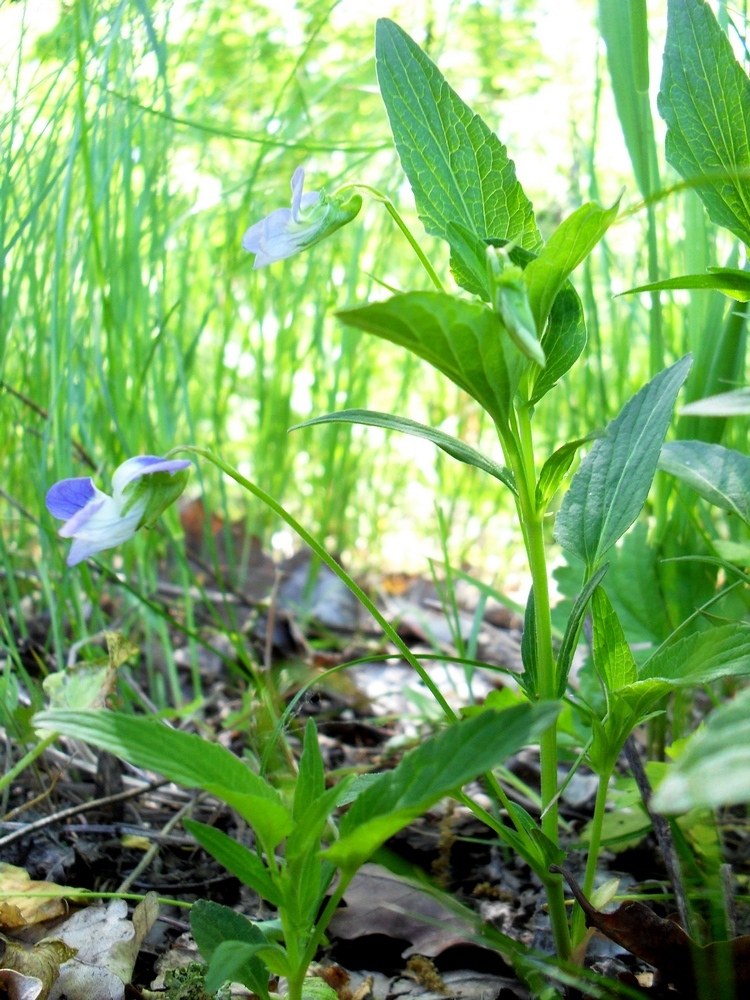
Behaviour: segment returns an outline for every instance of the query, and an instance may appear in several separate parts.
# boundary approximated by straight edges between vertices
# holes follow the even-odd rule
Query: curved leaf
[[[529,263],[524,272],[530,305],[540,337],[544,330],[554,301],[566,280],[575,269],[590,253],[603,236],[618,214],[620,198],[611,208],[605,209],[595,202],[584,204],[565,219],[551,236],[536,258]]]
[[[662,446],[658,468],[673,475],[691,487],[709,502],[740,517],[745,523],[750,524],[750,457],[732,449],[699,441],[672,441]]]
[[[590,570],[597,566],[601,558],[636,519],[647,498],[656,469],[660,450],[668,429],[676,397],[689,371],[692,358],[688,355],[674,365],[660,373],[627,402],[616,418],[610,422],[603,437],[595,441],[572,481],[556,519],[555,537],[560,544],[581,559]]]
[[[639,670],[639,678],[665,680],[676,686],[704,685],[726,676],[741,676],[750,674],[750,623],[737,622],[711,628],[707,631],[691,634],[657,650]]]
[[[684,752],[672,767],[652,799],[652,807],[658,811],[670,814],[684,813],[694,808],[716,808],[721,806],[750,802],[750,691],[744,690],[733,701],[719,707],[710,715],[704,728],[694,735]]]
[[[499,424],[508,425],[519,379],[527,363],[507,337],[496,314],[486,307],[438,292],[413,292],[394,296],[386,301],[343,310],[336,314],[344,323],[377,335],[408,349],[431,364],[477,400]]]
[[[575,601],[574,605],[567,622],[557,659],[557,697],[562,698],[566,692],[568,677],[578,642],[580,630],[590,598],[605,576],[609,568],[609,563],[606,563],[588,580]]]
[[[522,705],[499,712],[488,710],[473,718],[453,724],[408,753],[394,770],[384,774],[360,795],[342,819],[340,828],[341,838],[326,851],[330,860],[343,870],[357,869],[388,838],[442,798],[503,760],[537,737],[552,724],[559,710],[558,703],[540,702],[534,705]]]
[[[724,418],[734,416],[743,416],[750,415],[750,388],[744,387],[728,392],[714,395],[689,403],[681,409],[681,415]]]
[[[534,251],[542,245],[531,204],[517,179],[513,161],[508,158],[506,148],[480,117],[470,110],[419,46],[395,22],[382,17],[376,24],[376,62],[378,81],[401,163],[411,185],[420,219],[428,233],[450,241],[457,280],[476,293],[478,285],[470,267],[466,275],[464,242],[451,240],[450,223],[457,223],[480,238],[519,239],[522,245]]]
[[[712,221],[727,228],[746,243],[750,243],[750,197],[747,180],[750,161],[747,109],[750,105],[750,81],[734,55],[731,44],[705,0],[669,0],[667,33],[658,108],[667,125],[666,158],[682,177],[694,183]]]
[[[289,430],[294,430],[314,425],[339,422],[352,423],[398,431],[428,440],[459,461],[478,468],[488,473],[512,490],[514,494],[517,493],[512,472],[489,459],[472,447],[444,432],[404,417],[373,411],[358,409],[350,409],[316,417],[294,426]]]
[[[706,273],[680,276],[667,279],[633,288],[621,293],[623,295],[643,292],[686,289],[693,290],[717,290],[738,301],[745,302],[750,300],[750,272],[732,268],[710,268]]]

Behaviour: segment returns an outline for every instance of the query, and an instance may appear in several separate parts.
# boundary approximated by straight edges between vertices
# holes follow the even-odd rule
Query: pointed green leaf
[[[634,658],[626,639],[619,620],[603,588],[599,585],[594,592],[592,599],[593,637],[593,654],[595,667],[604,681],[608,693],[613,694],[626,685],[633,683],[639,678]]]
[[[541,702],[534,705],[522,705],[499,712],[489,710],[473,718],[453,724],[405,755],[395,770],[386,773],[361,794],[341,821],[341,839],[329,848],[327,855],[338,867],[347,870],[357,869],[388,838],[443,797],[503,760],[539,735],[552,724],[559,710],[558,703]]]
[[[662,447],[658,468],[675,476],[691,487],[709,502],[740,517],[745,523],[750,524],[750,457],[732,449],[699,441],[672,441]]]
[[[683,813],[695,808],[716,808],[750,801],[750,690],[744,690],[732,701],[717,708],[711,713],[704,728],[695,734],[683,753],[672,767],[652,799],[652,805],[657,811],[670,814]]]
[[[268,971],[256,953],[258,947],[271,946],[260,929],[245,917],[226,906],[214,902],[200,899],[194,904],[190,912],[191,932],[202,957],[209,964],[211,979],[220,981],[209,985],[209,975],[206,976],[206,989],[211,993],[226,981],[240,982],[258,995],[263,1000],[269,1000],[268,985]],[[237,945],[249,945],[254,949],[252,953],[243,953],[241,961],[232,964],[231,969],[222,963],[219,973],[210,966],[217,950],[228,940]],[[227,974],[222,977],[221,972],[226,968]]]
[[[750,81],[735,57],[728,37],[718,24],[709,4],[702,0],[669,0],[667,33],[660,93],[658,99],[659,111],[667,124],[666,155],[668,161],[685,180],[694,183],[712,221],[727,228],[746,243],[750,243],[750,190],[747,182],[750,160],[747,109],[750,105]]]
[[[293,828],[293,822],[290,810],[283,803],[278,796],[274,798],[264,795],[241,793],[219,785],[205,785],[206,791],[225,802],[237,811],[253,829],[261,842],[265,851],[269,853],[289,835]]]
[[[632,294],[640,292],[687,289],[708,290],[717,290],[738,301],[745,302],[750,300],[750,272],[732,268],[711,268],[705,273],[679,276],[632,288],[620,294]]]
[[[580,298],[570,282],[565,282],[554,301],[541,342],[546,359],[545,368],[535,370],[530,402],[533,406],[547,394],[579,358],[586,343],[586,328]]]
[[[544,331],[553,303],[568,277],[590,253],[603,236],[618,214],[620,198],[610,209],[605,209],[595,202],[585,204],[568,216],[555,231],[537,257],[529,263],[524,272],[531,310],[540,336]]]
[[[303,744],[303,751],[300,759],[294,797],[293,818],[297,824],[323,795],[325,791],[325,774],[323,761],[319,746],[315,721],[310,717],[306,725]]]
[[[706,631],[689,635],[657,650],[639,670],[640,679],[654,679],[665,680],[677,686],[703,685],[728,676],[742,676],[750,674],[750,623],[736,622],[711,628]]]
[[[562,698],[566,692],[568,677],[578,643],[580,631],[590,598],[603,579],[609,568],[609,563],[606,563],[587,581],[577,597],[567,622],[557,659],[557,697]]]
[[[186,787],[202,788],[231,805],[252,825],[269,850],[280,842],[291,829],[291,816],[276,790],[253,772],[230,751],[197,735],[181,732],[152,719],[130,716],[107,711],[78,711],[59,710],[39,713],[33,722],[37,728],[63,733],[107,750],[138,766],[161,773],[167,778]]]
[[[437,68],[413,40],[393,22],[385,18],[378,20],[376,28],[376,60],[378,81],[400,159],[413,191],[419,215],[428,233],[450,240],[449,225],[456,222],[481,238],[516,239],[528,249],[537,250],[542,242],[535,223],[532,206],[516,178],[515,167],[504,146],[478,115],[474,114],[449,85]],[[457,279],[463,280],[463,247],[451,244],[457,259]],[[470,291],[477,291],[476,282],[469,277]]]
[[[607,715],[603,723],[595,717],[592,720],[592,743],[588,752],[589,760],[593,769],[600,775],[611,774],[616,764],[626,740],[635,727],[641,724],[653,715],[659,704],[670,690],[670,684],[653,679],[635,682],[619,689],[616,697],[610,700]]]
[[[477,400],[499,424],[507,424],[510,418],[513,400],[525,361],[503,332],[498,317],[488,308],[440,293],[416,292],[397,295],[386,301],[340,311],[337,315],[344,323],[377,335],[408,349],[431,364]]]
[[[745,387],[736,390],[707,397],[688,404],[682,408],[681,415],[724,418],[725,417],[750,415],[750,388]]]
[[[210,854],[224,867],[242,882],[250,887],[262,898],[277,908],[282,901],[279,892],[262,860],[254,852],[214,827],[191,819],[184,819],[181,824],[201,845]]]
[[[174,729],[157,720],[101,710],[56,710],[39,713],[34,717],[34,728],[64,734],[102,748],[136,765],[162,774],[171,781],[191,788],[227,787],[274,802],[281,802],[278,792],[256,775],[237,757],[219,744],[210,742],[202,737]]]
[[[539,697],[538,680],[538,654],[536,632],[536,622],[533,586],[530,591],[525,611],[521,648],[521,654],[524,671],[519,680],[529,700],[534,701]]]
[[[485,471],[517,493],[513,476],[511,471],[488,458],[472,447],[446,433],[407,418],[375,411],[356,409],[350,409],[317,417],[294,426],[290,430],[321,424],[337,422],[352,423],[394,430],[428,440],[457,460]]]
[[[574,440],[563,445],[554,452],[544,463],[537,482],[535,494],[536,507],[539,512],[544,512],[560,487],[580,447],[602,436],[602,432],[595,431],[585,437]]]
[[[596,440],[574,477],[556,519],[555,536],[559,543],[582,560],[592,571],[607,551],[636,519],[647,498],[656,469],[660,450],[668,429],[676,397],[689,371],[692,358],[688,355],[659,374],[626,403],[618,416],[608,425],[604,437]]]
[[[637,183],[643,197],[648,198],[658,187],[657,154],[648,88],[648,28],[644,0],[599,0],[600,29],[607,48],[607,60],[617,112]]]

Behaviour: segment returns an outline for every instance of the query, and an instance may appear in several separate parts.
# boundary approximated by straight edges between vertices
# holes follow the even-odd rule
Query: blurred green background
[[[694,193],[680,189],[643,207],[643,198],[678,181],[663,161],[663,127],[655,109],[666,17],[664,0],[649,3],[651,86],[630,109],[615,94],[595,0],[505,0],[398,3],[188,0],[73,1],[0,5],[2,164],[0,171],[0,447],[2,454],[0,561],[6,642],[13,647],[24,628],[23,602],[32,598],[48,613],[60,657],[64,631],[77,638],[96,631],[104,577],[64,567],[65,549],[43,504],[45,490],[59,477],[92,474],[104,490],[115,467],[131,454],[164,452],[182,442],[212,448],[278,499],[353,569],[425,571],[427,556],[441,557],[436,502],[442,506],[452,559],[518,596],[526,593],[525,568],[509,499],[494,482],[418,440],[336,424],[286,433],[298,420],[347,406],[389,410],[441,427],[500,458],[499,447],[477,404],[409,354],[336,323],[335,309],[394,288],[428,287],[426,275],[382,207],[371,201],[353,224],[299,257],[256,271],[239,243],[248,225],[289,201],[289,181],[296,166],[305,165],[309,190],[357,181],[376,186],[395,201],[433,262],[449,282],[445,247],[424,235],[392,144],[376,81],[373,48],[374,16],[391,16],[410,32],[506,144],[545,235],[586,199],[612,203],[624,187],[622,219],[573,278],[585,305],[589,336],[585,358],[542,403],[538,422],[551,447],[606,423],[655,366],[654,343],[666,364],[689,349],[712,351],[720,338],[732,337],[713,376],[715,392],[744,382],[744,313],[729,318],[727,300],[712,292],[677,292],[654,305],[648,296],[613,297],[654,275],[681,274],[740,259],[732,238],[713,229]],[[188,487],[211,516],[246,527],[227,548],[235,579],[240,581],[253,533],[274,553],[288,555],[296,541],[273,516],[203,466]],[[178,511],[171,510],[160,530],[103,556],[140,596],[152,594],[159,569],[154,554],[168,555],[176,583],[191,584]],[[719,12],[742,59],[746,16],[719,3]],[[652,163],[645,179],[632,143],[637,132]],[[735,420],[730,443],[744,448],[745,422]]]

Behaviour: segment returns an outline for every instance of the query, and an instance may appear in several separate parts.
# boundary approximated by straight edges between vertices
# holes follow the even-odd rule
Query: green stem
[[[345,872],[341,871],[339,883],[336,889],[329,898],[325,908],[317,922],[312,936],[302,958],[303,975],[313,960],[324,935],[326,929],[354,875],[355,871]]]
[[[376,620],[386,635],[416,672],[433,696],[450,722],[458,721],[456,715],[430,676],[415,657],[392,626],[385,618],[366,594],[326,550],[304,527],[264,490],[241,475],[238,471],[208,450],[190,445],[180,446],[171,449],[168,456],[180,452],[187,452],[203,457],[237,482],[242,487],[257,497],[286,522],[326,565],[339,577]]]
[[[393,203],[386,195],[374,188],[367,185],[357,184],[350,184],[337,189],[335,195],[347,190],[354,189],[364,191],[368,193],[384,206],[406,238],[437,290],[441,292],[445,291],[443,284],[431,264]]]
[[[531,415],[528,407],[522,405],[518,409],[518,436],[500,432],[506,458],[514,473],[518,490],[517,507],[520,521],[524,529],[524,537],[533,585],[539,686],[539,697],[543,700],[557,700],[556,668],[553,650],[548,578],[544,540],[542,514],[536,510],[535,493],[535,468],[531,427]],[[554,845],[558,846],[557,767],[558,760],[556,724],[552,724],[542,735],[540,742],[541,794],[543,806],[542,831]],[[550,916],[558,954],[563,959],[568,957],[570,950],[570,938],[562,878],[558,876],[549,876],[547,891]]]
[[[53,743],[58,739],[60,733],[52,733],[44,738],[31,750],[12,768],[0,778],[0,792],[4,791],[5,788],[35,760]]]
[[[593,889],[600,847],[603,822],[605,814],[608,789],[611,772],[600,775],[592,823],[583,890],[585,897],[589,900]],[[581,941],[585,933],[584,914],[579,904],[575,903],[572,920],[572,938],[575,946]]]

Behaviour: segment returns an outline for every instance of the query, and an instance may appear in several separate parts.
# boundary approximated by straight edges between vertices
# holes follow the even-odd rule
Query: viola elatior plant
[[[209,987],[239,979],[266,1000],[269,974],[287,977],[289,1000],[301,1000],[305,975],[333,910],[357,868],[395,832],[445,794],[455,796],[526,861],[545,887],[557,953],[565,959],[586,937],[580,906],[568,917],[559,866],[565,857],[558,831],[558,727],[565,724],[568,744],[599,778],[583,892],[591,900],[611,776],[630,732],[663,708],[666,696],[676,689],[750,673],[750,627],[743,621],[682,622],[646,660],[633,656],[608,583],[608,556],[645,507],[679,393],[691,367],[691,357],[678,358],[633,396],[603,431],[567,442],[540,462],[533,428],[536,408],[578,360],[586,343],[583,306],[569,278],[606,233],[619,209],[590,202],[572,212],[544,242],[504,144],[453,90],[421,48],[392,21],[382,19],[375,32],[378,80],[398,153],[425,231],[448,245],[455,288],[449,293],[419,242],[384,195],[356,184],[330,197],[303,193],[303,172],[294,172],[292,208],[276,211],[247,231],[243,244],[262,267],[308,248],[356,216],[362,201],[357,191],[368,191],[385,204],[421,260],[435,290],[416,289],[342,310],[339,320],[413,352],[470,395],[494,423],[504,464],[444,432],[401,416],[359,409],[320,416],[308,423],[349,422],[391,429],[428,439],[458,461],[477,467],[510,491],[521,526],[532,582],[526,610],[519,686],[529,703],[502,710],[472,706],[473,717],[460,721],[414,654],[337,562],[269,496],[213,455],[193,447],[283,517],[361,600],[424,681],[445,713],[448,726],[386,774],[326,788],[314,727],[308,726],[294,791],[279,790],[223,748],[158,723],[109,713],[52,711],[35,716],[38,729],[82,738],[184,784],[205,789],[237,810],[256,832],[254,852],[201,823],[188,823],[198,842],[279,911],[281,928],[262,926],[208,904],[194,908],[193,932],[210,966]],[[127,538],[152,510],[147,503],[137,515],[125,483],[109,498],[89,486],[58,486],[49,509],[70,520],[62,531],[77,538],[73,561],[116,542],[103,531],[108,515]],[[580,566],[582,581],[559,643],[553,643],[544,523],[554,512],[556,541]],[[539,819],[511,800],[491,768],[526,741],[539,745],[542,807]],[[718,454],[687,454],[673,444],[662,453],[662,466],[695,486],[697,457],[707,468],[724,463],[708,498],[738,511],[736,461]],[[589,611],[593,620],[593,663],[604,696],[593,705],[568,680],[584,619]],[[479,773],[495,806],[490,810],[462,790]],[[589,448],[556,512],[556,498],[580,448]],[[671,15],[678,8],[713,17],[701,0],[670,0]],[[138,482],[147,484],[151,475],[183,475],[175,469],[139,469]],[[351,802],[353,807],[337,821],[335,808]]]
[[[61,537],[74,539],[67,557],[67,565],[72,567],[96,553],[127,541],[142,527],[151,528],[166,508],[180,496],[187,484],[189,460],[167,459],[154,456],[138,456],[129,459],[117,468],[112,478],[113,496],[108,495],[97,488],[90,477],[72,478],[59,481],[52,486],[46,495],[46,506],[53,516],[66,522],[58,532]]]
[[[313,246],[355,218],[363,205],[361,196],[351,191],[336,193],[329,197],[322,192],[304,192],[304,169],[298,166],[291,179],[292,199],[291,208],[279,208],[250,227],[245,233],[242,240],[242,248],[256,255],[254,265],[255,269],[290,257]]]

